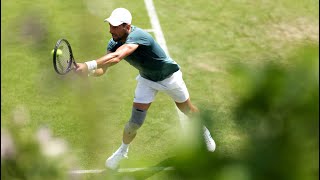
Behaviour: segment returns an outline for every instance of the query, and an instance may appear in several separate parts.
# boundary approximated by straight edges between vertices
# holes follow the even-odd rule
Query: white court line
[[[157,14],[152,0],[144,0],[148,13],[150,20],[152,28],[154,31],[154,35],[155,33],[156,40],[166,53],[169,55],[168,49],[167,48],[165,39],[163,33],[161,29],[160,22],[159,22]]]
[[[106,170],[101,170],[103,169],[99,170],[98,169],[96,170],[73,170],[68,172],[71,174],[90,174],[91,173],[96,174],[104,172]]]
[[[166,43],[161,27],[156,11],[154,5],[153,0],[144,0],[148,13],[152,27],[153,28],[156,40],[166,53],[170,56],[169,53]],[[183,129],[184,131],[188,117],[183,113],[175,106],[177,112],[179,117],[180,123]]]
[[[122,173],[130,173],[140,171],[167,171],[174,170],[174,168],[172,167],[146,167],[144,168],[121,168],[117,170],[117,172]],[[92,173],[93,174],[97,174],[102,173],[106,171],[106,169],[98,169],[96,170],[75,170],[68,172],[71,174],[88,174]]]
[[[118,172],[129,172],[144,171],[165,171],[174,170],[174,168],[172,167],[147,167],[143,168],[124,168],[118,169]]]

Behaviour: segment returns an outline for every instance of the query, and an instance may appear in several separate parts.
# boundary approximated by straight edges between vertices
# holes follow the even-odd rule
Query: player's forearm
[[[116,64],[122,60],[119,57],[118,53],[114,52],[116,53],[110,53],[96,60],[97,64],[97,68],[106,68]]]
[[[107,68],[111,66],[116,64],[129,55],[136,49],[138,48],[138,45],[134,44],[123,45],[118,48],[115,52],[110,52],[106,55],[96,60],[89,61],[85,62],[87,66],[89,71],[98,69],[99,68]]]
[[[110,52],[106,55],[96,60],[97,62],[97,67],[109,67],[118,63],[123,59],[129,55],[134,52],[134,50],[138,48],[139,45],[135,44],[125,44],[121,46],[114,52]]]
[[[117,54],[118,53],[110,53],[96,60],[93,60],[85,62],[86,68],[84,68],[84,71],[88,73],[89,76],[100,76],[104,74],[107,68],[117,63],[121,60]],[[78,71],[80,71],[79,69]]]

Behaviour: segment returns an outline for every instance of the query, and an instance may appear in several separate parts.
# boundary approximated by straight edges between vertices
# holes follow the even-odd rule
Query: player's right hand
[[[77,63],[77,67],[75,68],[75,72],[79,74],[80,75],[87,76],[88,74],[88,66],[84,63]]]
[[[78,68],[77,66],[76,68],[76,72],[80,74],[84,73],[82,74],[88,74],[88,67],[86,63],[77,63]]]

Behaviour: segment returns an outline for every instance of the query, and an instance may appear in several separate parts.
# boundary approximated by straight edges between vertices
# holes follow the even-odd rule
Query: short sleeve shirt
[[[179,65],[175,61],[169,57],[151,35],[145,31],[135,26],[131,26],[131,31],[126,40],[125,44],[138,44],[139,46],[134,52],[125,58],[128,63],[138,69],[141,76],[152,81],[161,81],[165,79],[180,69]],[[115,52],[117,48],[124,44],[120,42],[116,42],[111,38],[108,44],[107,51]]]

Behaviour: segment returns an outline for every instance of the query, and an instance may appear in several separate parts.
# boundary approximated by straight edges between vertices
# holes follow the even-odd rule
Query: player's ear
[[[123,24],[125,27],[125,29],[130,30],[131,25],[129,24],[125,23]]]

